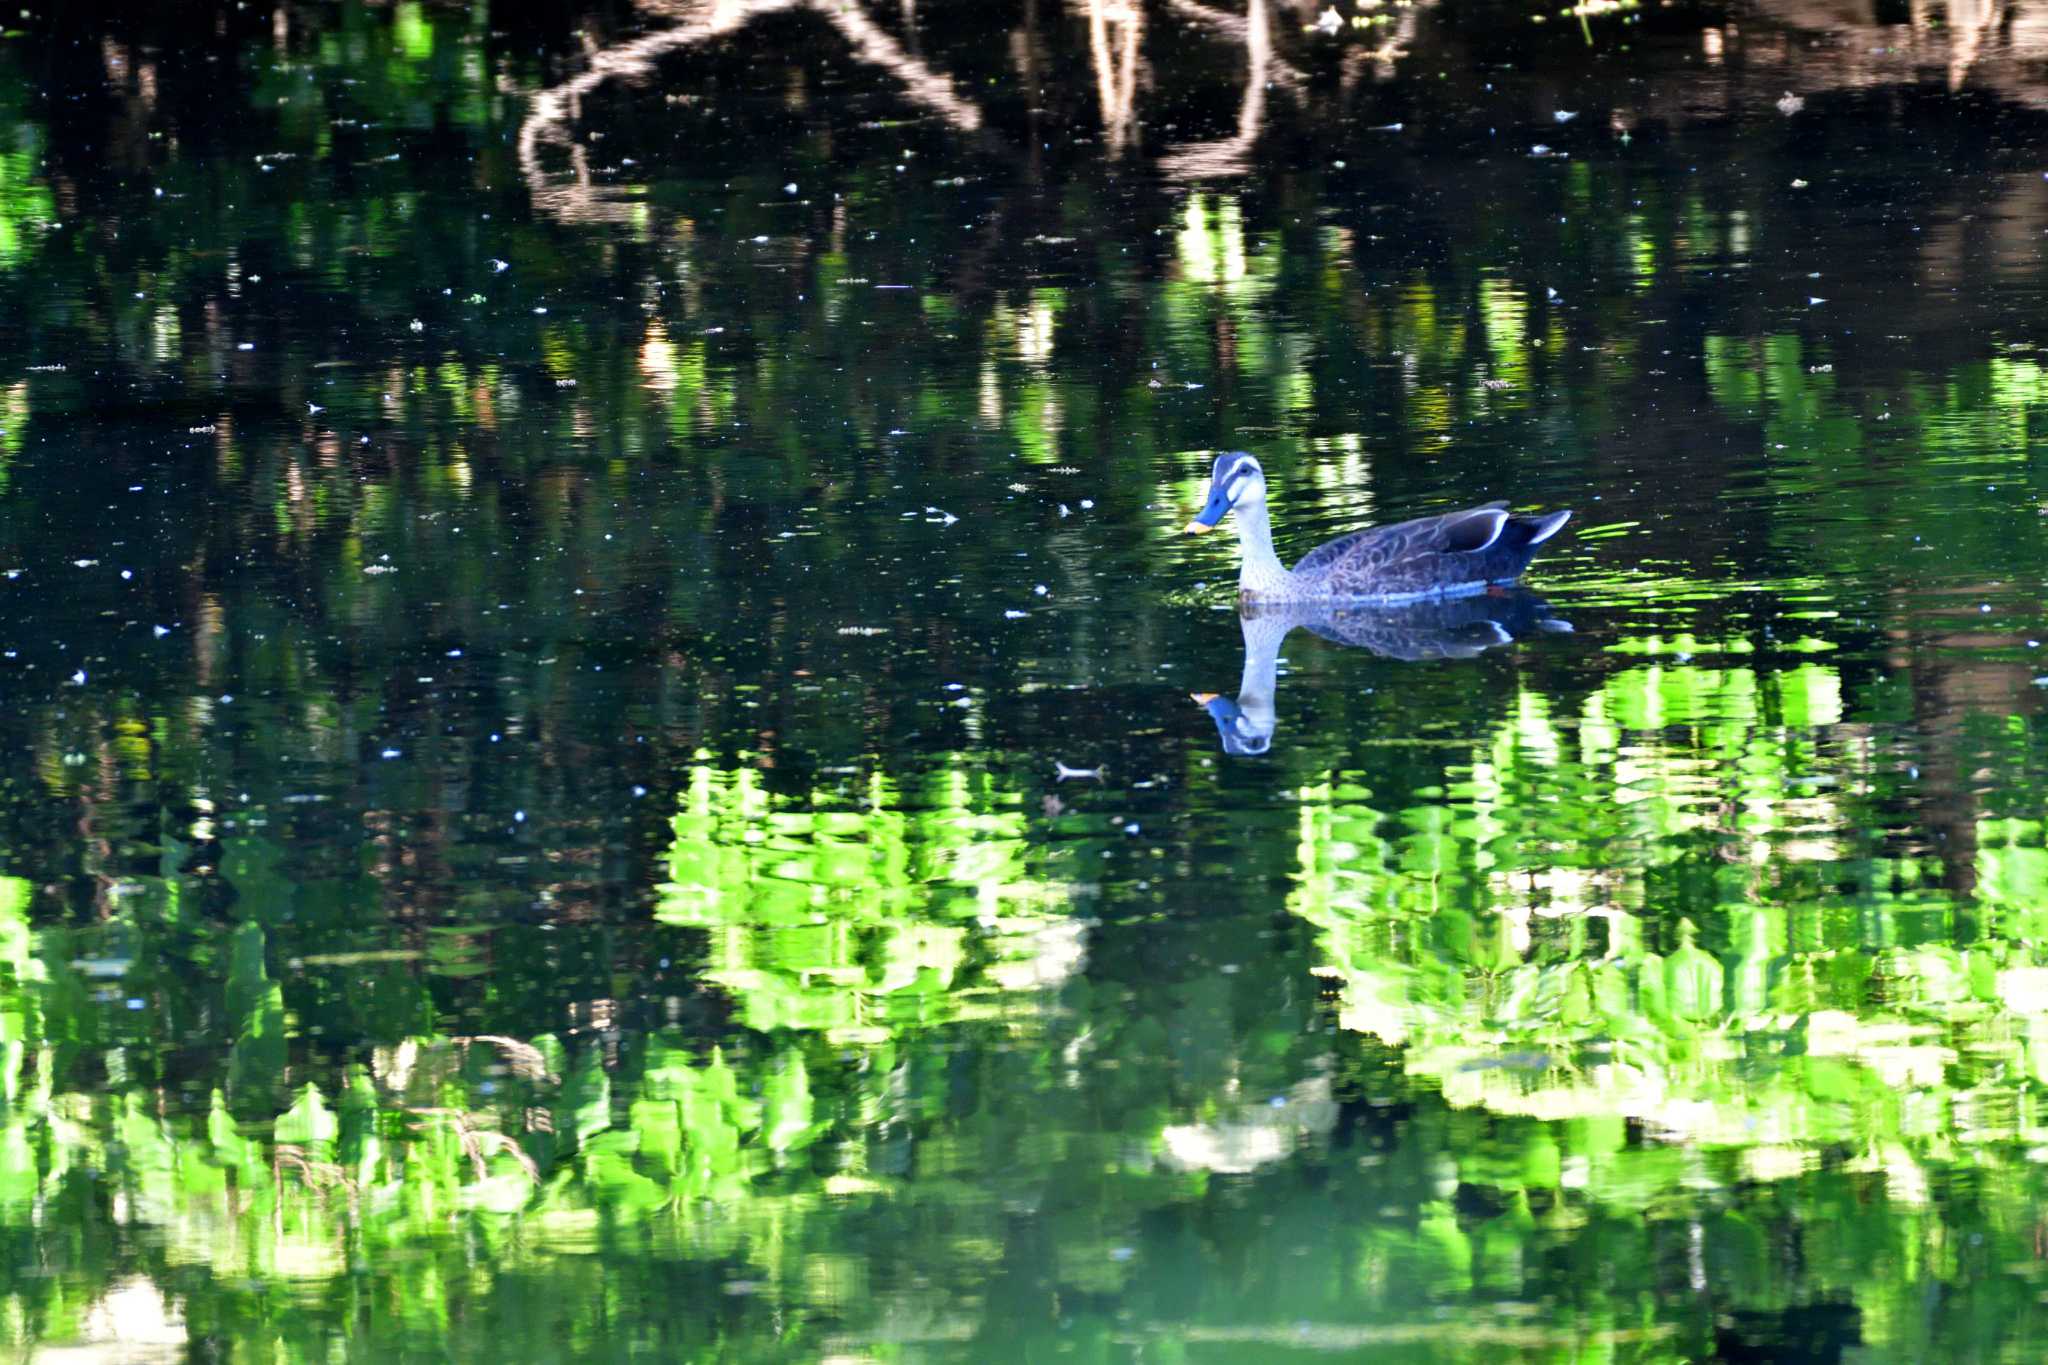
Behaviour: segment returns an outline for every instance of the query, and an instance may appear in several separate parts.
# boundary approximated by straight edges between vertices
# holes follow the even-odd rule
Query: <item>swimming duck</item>
[[[1536,551],[1569,520],[1569,510],[1534,516],[1511,515],[1501,502],[1353,533],[1313,549],[1289,571],[1276,557],[1272,543],[1263,470],[1256,458],[1242,451],[1223,454],[1215,462],[1207,503],[1185,527],[1186,533],[1206,533],[1235,511],[1242,549],[1240,588],[1245,598],[1267,601],[1371,600],[1389,602],[1466,593],[1517,579]]]
[[[1361,648],[1384,657],[1409,662],[1473,658],[1490,649],[1539,634],[1569,633],[1570,623],[1553,615],[1549,604],[1523,587],[1473,594],[1420,599],[1406,604],[1309,602],[1249,603],[1240,614],[1244,651],[1240,691],[1235,700],[1212,693],[1190,694],[1214,719],[1226,754],[1255,757],[1270,750],[1276,726],[1275,698],[1279,652],[1289,632],[1299,627],[1341,646]]]

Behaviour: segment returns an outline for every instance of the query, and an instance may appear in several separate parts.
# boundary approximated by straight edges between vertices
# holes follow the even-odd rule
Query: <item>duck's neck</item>
[[[1276,722],[1275,700],[1279,651],[1294,622],[1284,614],[1248,608],[1240,616],[1244,647],[1244,655],[1238,704],[1247,722],[1246,731],[1271,738]]]
[[[1241,548],[1240,591],[1253,597],[1285,595],[1292,584],[1291,576],[1278,559],[1273,548],[1268,511],[1263,497],[1241,500],[1234,509]]]

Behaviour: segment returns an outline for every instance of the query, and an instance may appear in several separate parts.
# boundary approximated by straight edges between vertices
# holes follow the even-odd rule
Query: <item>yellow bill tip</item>
[[[1183,534],[1200,534],[1207,533],[1215,528],[1198,520],[1191,519],[1183,528]]]
[[[1197,692],[1189,694],[1192,701],[1199,706],[1205,706],[1216,698],[1218,694]]]

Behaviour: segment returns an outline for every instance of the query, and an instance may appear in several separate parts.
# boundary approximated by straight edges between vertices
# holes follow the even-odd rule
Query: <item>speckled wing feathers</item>
[[[1297,586],[1307,596],[1327,598],[1395,598],[1467,591],[1492,583],[1512,581],[1526,565],[1538,545],[1562,524],[1561,516],[1521,517],[1506,515],[1504,501],[1359,532],[1332,541],[1310,552],[1291,570]]]

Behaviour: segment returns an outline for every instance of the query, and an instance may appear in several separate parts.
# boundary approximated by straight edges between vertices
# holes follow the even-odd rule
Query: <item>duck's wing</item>
[[[1571,625],[1553,615],[1548,603],[1526,589],[1518,588],[1464,596],[1441,597],[1388,606],[1324,604],[1308,608],[1293,623],[1336,643],[1407,661],[1466,658],[1539,632],[1569,633]]]
[[[1499,540],[1510,519],[1503,500],[1472,508],[1370,529],[1335,539],[1311,551],[1293,567],[1295,577],[1315,579],[1335,595],[1411,590],[1408,582],[1424,564],[1439,564],[1441,555],[1478,555]]]

